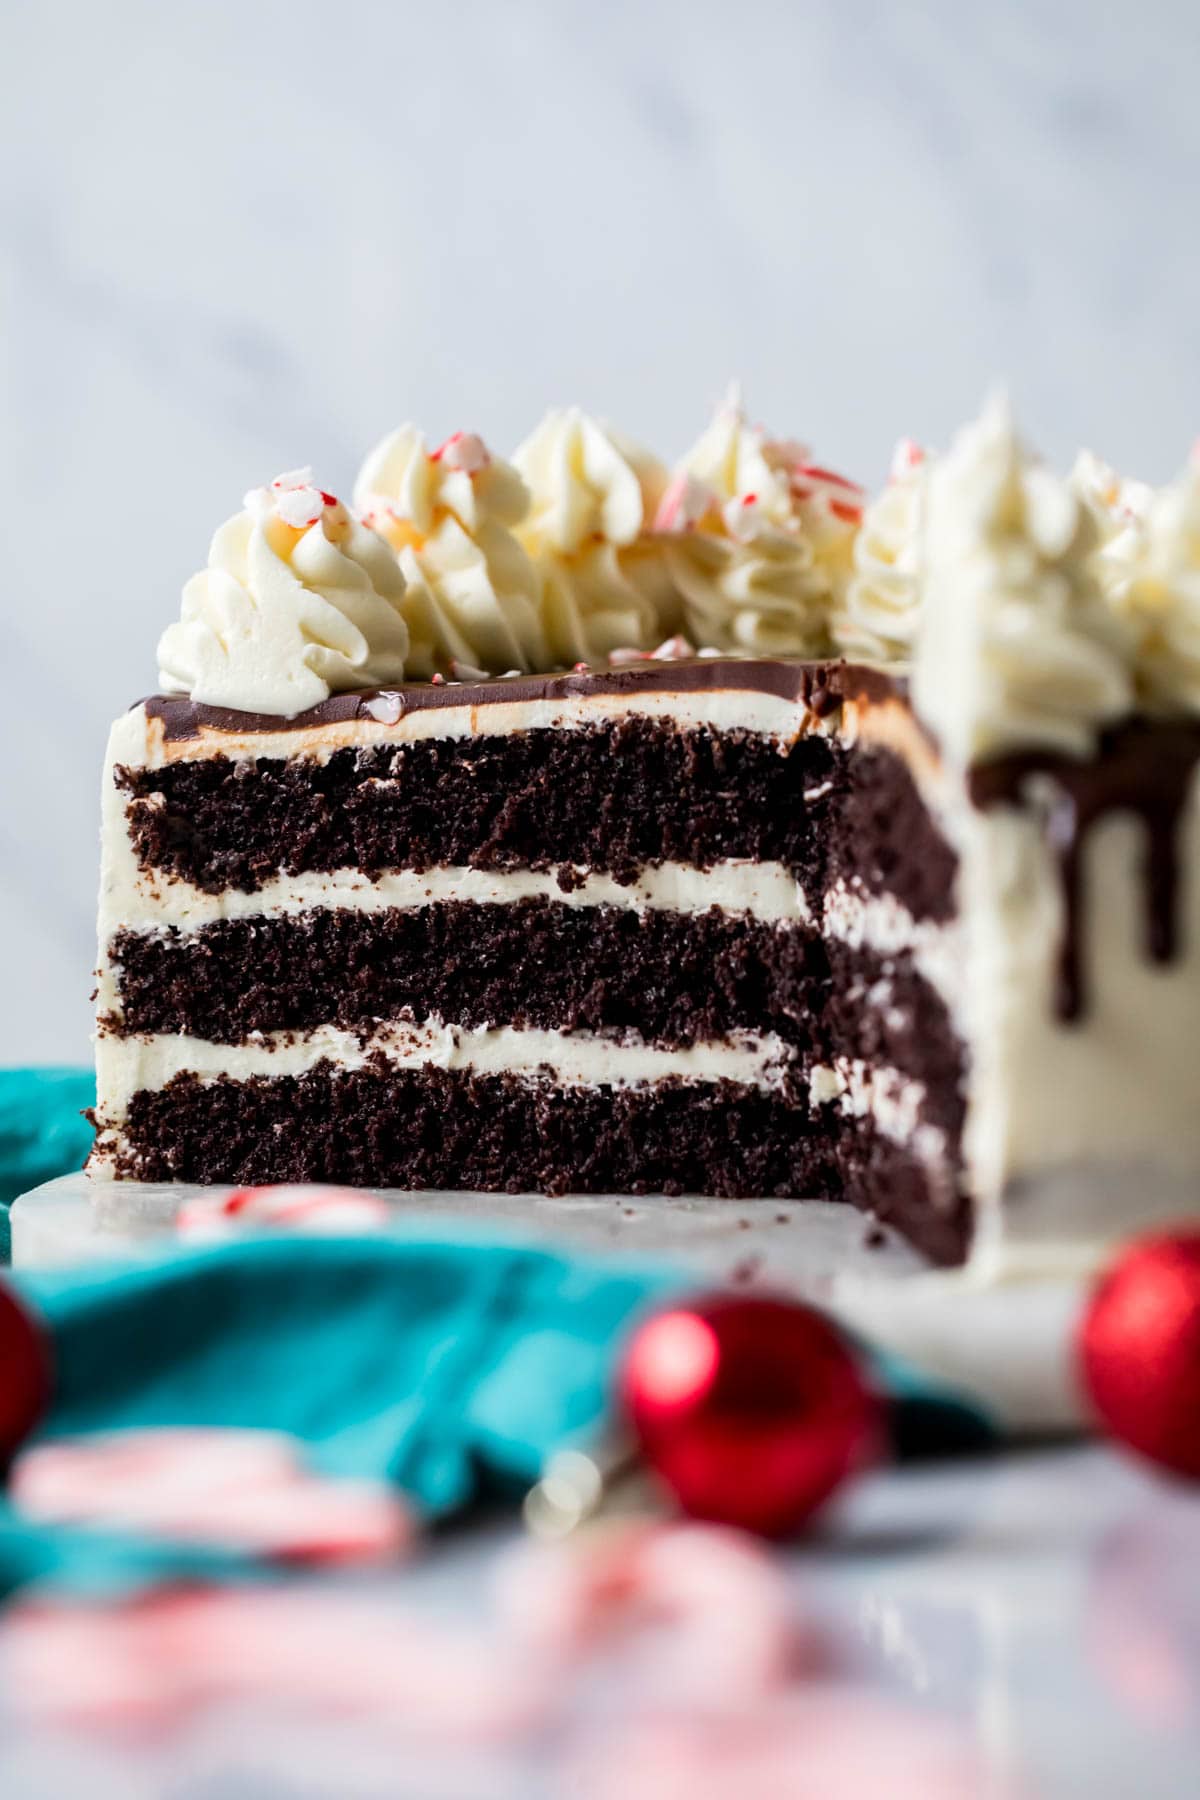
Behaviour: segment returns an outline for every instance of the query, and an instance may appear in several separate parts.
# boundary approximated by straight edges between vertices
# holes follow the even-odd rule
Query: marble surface
[[[860,1772],[883,1719],[888,1743],[898,1722],[941,1733],[959,1774],[921,1784],[913,1767],[877,1766],[869,1789],[854,1782],[821,1792],[821,1800],[862,1800],[863,1792],[937,1800],[1179,1800],[1194,1793],[1200,1745],[1200,1506],[1194,1493],[1169,1486],[1106,1449],[1093,1447],[886,1473],[866,1479],[816,1539],[787,1555],[785,1564],[795,1613],[818,1629],[836,1667],[848,1761]],[[96,1800],[185,1794],[193,1800],[430,1800],[434,1795],[463,1800],[583,1800],[633,1791],[613,1778],[612,1753],[628,1740],[595,1689],[577,1695],[564,1729],[513,1744],[487,1743],[470,1756],[308,1713],[281,1717],[250,1706],[185,1712],[147,1729],[83,1729],[25,1713],[12,1693],[1,1708],[0,1775],[5,1793],[38,1800],[85,1792]],[[516,1534],[505,1524],[444,1536],[421,1563],[369,1588],[380,1606],[428,1608],[437,1622],[485,1619],[488,1578]],[[769,1794],[808,1795],[795,1767]],[[720,1783],[686,1789],[690,1800],[728,1800]],[[653,1715],[654,1694],[642,1692],[641,1707]],[[609,1784],[584,1780],[606,1767]],[[0,1669],[7,1653],[0,1623]]]
[[[692,437],[730,373],[741,373],[752,410],[873,483],[898,433],[942,441],[998,374],[1010,378],[1033,435],[1062,458],[1082,439],[1152,478],[1166,477],[1193,437],[1200,354],[1200,266],[1187,220],[1200,151],[1200,43],[1191,0],[1147,0],[1134,10],[1061,0],[987,8],[950,1],[808,0],[808,4],[549,0],[431,7],[227,0],[168,7],[145,0],[24,5],[5,6],[4,192],[0,198],[0,461],[6,498],[4,768],[0,837],[0,1060],[84,1057],[87,1047],[99,760],[108,719],[154,684],[153,647],[212,531],[250,484],[306,461],[344,490],[366,445],[406,414],[438,434],[469,424],[511,447],[547,403],[578,399],[671,454]]]

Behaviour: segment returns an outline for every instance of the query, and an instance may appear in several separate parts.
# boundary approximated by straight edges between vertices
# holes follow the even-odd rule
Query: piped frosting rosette
[[[676,626],[674,596],[662,551],[649,529],[666,483],[666,469],[655,459],[575,407],[550,411],[517,451],[513,461],[532,494],[532,504],[517,533],[541,575],[543,624],[552,661],[562,665],[602,662],[613,650],[649,649]]]
[[[326,699],[332,694],[402,680],[410,639],[403,612],[406,583],[387,545],[331,495],[314,487],[310,469],[289,473],[245,495],[244,509],[219,528],[212,541],[207,568],[189,580],[184,590],[180,620],[167,628],[159,642],[160,685],[164,693],[186,693],[200,703],[291,716]]]
[[[914,669],[914,703],[948,754],[965,764],[1037,746],[1080,757],[1092,753],[1100,729],[1131,711],[1130,633],[1106,603],[1093,569],[1098,532],[1090,511],[1066,483],[1028,455],[1017,436],[1006,400],[996,395],[977,422],[963,431],[930,477],[924,555],[924,592]]]
[[[1115,469],[1087,449],[1079,452],[1069,478],[1071,488],[1087,509],[1097,532],[1092,566],[1096,579],[1107,596],[1118,594],[1126,587],[1142,546],[1144,521],[1154,492],[1147,484],[1121,476]]]
[[[925,494],[930,465],[930,455],[911,439],[902,439],[895,448],[886,487],[867,507],[853,547],[853,573],[833,614],[833,631],[836,647],[848,656],[886,663],[905,662],[910,659],[919,621],[921,601],[921,551]]]
[[[1123,629],[1132,634],[1134,675],[1140,707],[1153,714],[1200,714],[1200,442],[1177,481],[1149,494],[1124,529],[1121,558],[1105,587],[1108,600]]]
[[[831,615],[851,574],[853,540],[862,516],[863,492],[856,484],[814,463],[807,449],[793,442],[773,439],[748,423],[736,398],[722,406],[671,482],[655,522],[666,535],[668,568],[682,597],[684,629],[695,642],[718,649],[755,654],[824,655],[831,646]]]
[[[367,522],[392,546],[407,585],[404,609],[410,636],[408,673],[417,680],[469,670],[493,674],[547,667],[538,575],[512,529],[524,518],[531,497],[515,468],[492,455],[477,434],[457,433],[433,450],[416,427],[405,424],[386,438],[366,457],[355,485],[355,502]]]

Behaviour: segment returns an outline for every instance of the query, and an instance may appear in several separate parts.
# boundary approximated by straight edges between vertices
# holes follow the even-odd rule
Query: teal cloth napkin
[[[330,1473],[386,1478],[400,1486],[427,1514],[441,1516],[489,1495],[513,1493],[531,1484],[550,1448],[598,1426],[606,1411],[615,1357],[636,1315],[690,1284],[676,1271],[579,1260],[523,1245],[439,1238],[313,1238],[281,1234],[159,1255],[136,1265],[15,1274],[12,1282],[48,1328],[55,1360],[55,1394],[41,1436],[160,1425],[276,1428],[302,1440],[314,1465]]]
[[[5,1208],[3,1241],[0,1245],[7,1261],[7,1207],[16,1196],[57,1176],[82,1168],[92,1141],[92,1127],[81,1114],[95,1103],[95,1083],[92,1071],[72,1067],[0,1068],[0,1204]]]
[[[26,1272],[9,1278],[48,1334],[55,1368],[52,1406],[32,1441],[131,1428],[210,1426],[283,1430],[303,1442],[308,1464],[329,1474],[386,1479],[401,1488],[427,1518],[437,1519],[482,1501],[514,1499],[532,1483],[551,1447],[602,1430],[619,1348],[637,1314],[683,1286],[677,1273],[585,1263],[510,1244],[275,1236],[162,1256],[148,1262],[80,1271]],[[260,1579],[269,1572],[247,1554],[34,1524],[0,1502],[0,1596],[35,1581],[83,1595],[127,1593],[169,1581]]]

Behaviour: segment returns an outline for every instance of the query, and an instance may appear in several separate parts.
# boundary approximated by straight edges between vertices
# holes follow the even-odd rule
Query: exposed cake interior
[[[278,478],[222,525],[159,645],[161,696],[117,722],[105,777],[96,1174],[206,1181],[337,1180],[390,1186],[843,1199],[898,1227],[938,1262],[970,1257],[973,1273],[1074,1266],[1135,1227],[1195,1211],[1200,1149],[1192,1044],[1200,997],[1200,455],[1157,491],[1082,457],[1066,482],[1029,454],[1000,395],[940,458],[903,442],[877,499],[727,402],[674,472],[574,407],[549,413],[508,464],[470,432],[435,446],[404,425],[367,456],[349,508],[299,470]]]
[[[330,1180],[403,1187],[845,1198],[902,1229],[936,1261],[961,1259],[971,1226],[962,1166],[966,1051],[956,1021],[955,856],[924,793],[937,764],[895,680],[844,664],[710,658],[670,665],[341,696],[289,722],[158,698],[114,727],[106,784],[96,1174],[201,1181]]]

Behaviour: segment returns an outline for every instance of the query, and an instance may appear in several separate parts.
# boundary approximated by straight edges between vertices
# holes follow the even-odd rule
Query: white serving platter
[[[1063,1274],[985,1284],[965,1271],[931,1271],[894,1235],[871,1230],[855,1210],[823,1202],[734,1201],[598,1196],[558,1198],[453,1192],[376,1190],[392,1209],[394,1231],[443,1225],[583,1252],[607,1252],[665,1260],[696,1268],[697,1285],[772,1288],[817,1302],[879,1347],[982,1404],[1006,1433],[1046,1436],[1080,1429],[1083,1415],[1072,1372],[1071,1341],[1085,1290],[1082,1276]],[[62,1266],[135,1256],[172,1240],[177,1212],[185,1200],[231,1191],[174,1184],[93,1183],[82,1173],[60,1178],[24,1194],[11,1207],[14,1266]]]

